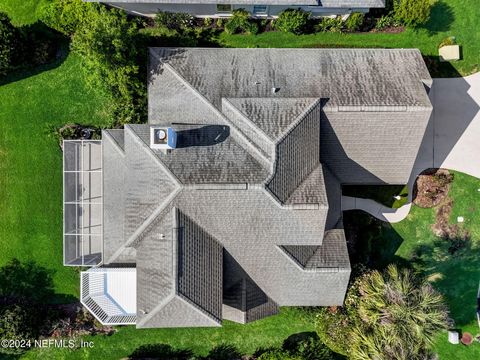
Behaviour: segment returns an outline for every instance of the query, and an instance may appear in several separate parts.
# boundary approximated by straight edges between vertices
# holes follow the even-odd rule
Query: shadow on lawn
[[[51,270],[41,266],[32,261],[22,263],[18,259],[14,259],[0,268],[0,305],[6,305],[18,303],[42,304],[61,303],[70,303],[79,301],[75,297],[68,295],[56,294],[54,290],[53,276],[54,272]]]
[[[21,80],[58,67],[64,62],[68,55],[69,51],[69,40],[63,35],[47,26],[42,22],[39,21],[33,24],[23,26],[18,29],[22,39],[17,46],[16,50],[18,54],[14,60],[17,64],[6,76],[0,76],[0,86]]]
[[[403,238],[395,231],[389,223],[385,223],[362,211],[359,210],[343,211],[343,219],[351,263],[355,266],[364,267],[371,269],[384,270],[390,263],[396,263],[404,267],[411,267],[408,261],[396,255],[397,251],[403,242]]]
[[[423,275],[428,276],[434,287],[442,293],[449,308],[451,317],[454,319],[457,326],[462,326],[470,324],[476,318],[478,282],[480,278],[480,249],[473,247],[471,241],[467,241],[464,246],[453,254],[449,253],[449,241],[440,238],[431,245],[421,245],[414,249],[413,258],[411,262],[415,269],[419,270]]]
[[[456,326],[464,326],[474,321],[476,315],[478,282],[480,278],[480,252],[478,248],[472,247],[472,242],[466,242],[463,247],[452,254],[450,250],[450,240],[439,238],[431,244],[421,244],[415,247],[410,255],[410,260],[395,255],[404,240],[389,223],[384,223],[361,211],[355,210],[344,212],[344,224],[354,276],[357,270],[366,268],[382,270],[389,264],[395,263],[403,267],[410,268],[429,279],[435,288],[442,293],[449,308],[451,317],[455,320]]]
[[[431,13],[429,21],[423,26],[431,35],[441,32],[450,31],[451,26],[455,19],[453,8],[444,1],[438,1],[434,3],[431,9]]]

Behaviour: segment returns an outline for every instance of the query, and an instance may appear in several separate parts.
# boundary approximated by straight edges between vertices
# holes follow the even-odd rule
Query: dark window
[[[254,5],[253,10],[253,14],[266,14],[267,12],[267,6],[265,5]]]
[[[231,13],[232,9],[232,5],[230,4],[217,4],[217,13]]]

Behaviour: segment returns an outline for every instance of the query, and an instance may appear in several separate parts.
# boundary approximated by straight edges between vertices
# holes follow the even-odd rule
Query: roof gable
[[[227,100],[246,116],[258,129],[264,133],[275,143],[283,136],[301,119],[303,114],[310,108],[315,105],[318,100],[317,98],[231,98]]]

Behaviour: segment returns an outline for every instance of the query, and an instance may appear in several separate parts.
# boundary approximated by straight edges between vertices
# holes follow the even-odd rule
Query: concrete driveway
[[[411,206],[411,197],[414,182],[419,173],[428,168],[438,167],[456,170],[480,178],[480,72],[464,78],[454,78],[434,79],[430,97],[433,107],[433,112],[428,126],[408,184],[409,188],[409,202],[405,205],[398,209],[391,209],[369,199],[364,199],[342,196],[342,210],[360,209],[367,212],[381,220],[393,223],[403,220],[409,213]]]
[[[422,170],[429,167],[440,167],[460,171],[476,177],[480,178],[480,72],[470,76],[462,78],[454,78],[434,79],[430,97],[434,110],[421,147],[415,166],[415,170]]]

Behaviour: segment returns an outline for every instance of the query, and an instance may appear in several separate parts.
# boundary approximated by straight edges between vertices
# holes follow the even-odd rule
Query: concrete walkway
[[[401,221],[406,218],[411,209],[412,191],[415,180],[419,173],[428,168],[445,168],[463,172],[480,179],[480,72],[467,77],[458,78],[434,79],[430,98],[434,109],[408,183],[409,193],[408,203],[397,209],[389,208],[372,200],[342,196],[342,210],[350,210],[357,209],[365,211],[381,220],[393,223]]]

